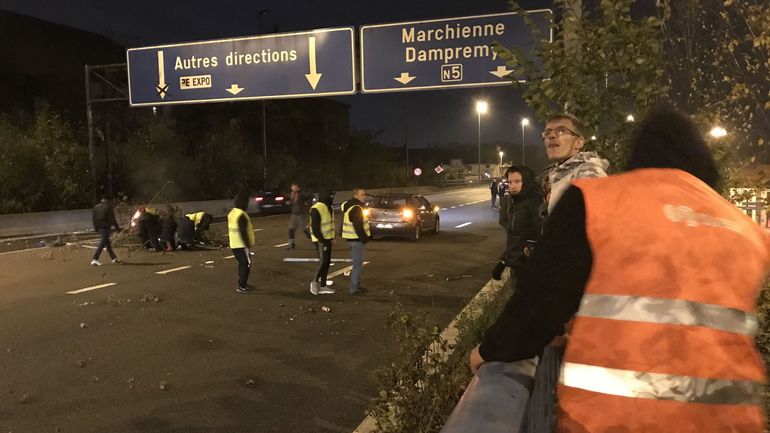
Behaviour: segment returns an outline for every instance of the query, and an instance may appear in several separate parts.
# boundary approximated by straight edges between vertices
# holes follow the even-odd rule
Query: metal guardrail
[[[517,433],[526,431],[526,413],[534,381],[535,369],[535,362],[531,359],[511,363],[491,362],[483,364],[473,378],[441,431],[443,433]]]

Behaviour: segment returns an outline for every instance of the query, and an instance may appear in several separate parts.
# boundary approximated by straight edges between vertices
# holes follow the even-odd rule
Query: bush
[[[408,314],[399,304],[389,315],[387,323],[395,338],[398,351],[389,365],[376,373],[380,390],[373,412],[379,431],[389,433],[428,433],[439,432],[467,386],[471,377],[467,361],[470,350],[479,343],[483,334],[501,312],[510,294],[509,290],[502,289],[480,297],[473,308],[463,312],[458,319],[456,326],[459,332],[456,341],[450,343],[440,335],[440,328],[435,325],[427,325],[429,321],[425,313]]]

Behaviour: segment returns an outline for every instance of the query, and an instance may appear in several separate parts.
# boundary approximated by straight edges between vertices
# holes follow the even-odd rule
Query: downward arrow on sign
[[[317,74],[316,55],[315,37],[309,37],[309,61],[310,73],[305,75],[313,90],[315,90],[317,85],[321,78],[322,74],[318,73]]]

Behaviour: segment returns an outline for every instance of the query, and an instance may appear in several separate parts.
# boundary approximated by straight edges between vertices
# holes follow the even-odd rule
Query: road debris
[[[321,310],[328,313],[329,312],[332,310],[328,307],[324,305],[324,306],[321,307]]]
[[[142,302],[154,302],[159,303],[157,302],[162,302],[163,300],[164,299],[159,296],[151,293],[147,293],[139,300]]]
[[[81,322],[80,325],[79,325],[81,329],[84,329],[90,326],[90,325],[84,322]]]
[[[468,274],[464,274],[460,275],[450,276],[446,277],[446,281],[451,281],[458,280],[466,278],[472,278],[472,275]]]
[[[171,390],[170,389],[170,385],[166,380],[162,380],[159,384],[159,389],[165,391]]]
[[[27,404],[31,402],[34,398],[34,396],[30,394],[23,394],[19,400],[18,399],[18,403],[23,404]]]
[[[75,364],[78,368],[84,368],[86,366],[86,362],[82,360],[77,360]]]

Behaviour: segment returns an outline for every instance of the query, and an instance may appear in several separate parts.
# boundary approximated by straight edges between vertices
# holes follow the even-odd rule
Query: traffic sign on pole
[[[127,50],[127,58],[129,81],[129,102],[133,106],[231,101],[238,100],[319,96],[352,94],[356,91],[354,67],[354,31],[352,27],[310,31],[137,48]]]
[[[434,171],[438,174],[439,174],[444,171],[443,167],[441,165],[437,165],[434,169]]]
[[[422,169],[418,167],[413,170],[413,174],[418,177],[421,176],[422,172]]]
[[[501,85],[510,83],[509,75],[513,72],[491,47],[494,42],[507,47],[515,46],[525,49],[535,44],[533,33],[520,13],[503,13],[498,14],[364,26],[360,29],[361,92],[390,92],[458,87]],[[553,13],[549,10],[528,11],[527,16],[552,40],[550,25]]]

